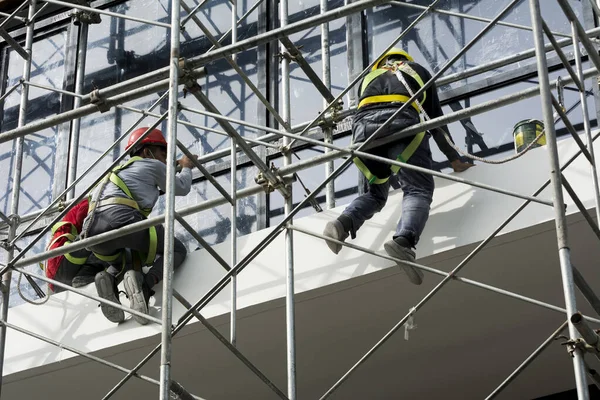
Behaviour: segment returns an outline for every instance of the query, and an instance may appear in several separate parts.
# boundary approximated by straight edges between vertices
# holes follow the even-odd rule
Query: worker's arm
[[[444,131],[450,140],[455,143],[446,124],[440,127],[432,130],[430,132],[438,147],[447,158],[455,172],[462,172],[474,165],[474,164],[462,162],[458,153],[447,141],[443,133]],[[426,90],[426,98],[424,108],[431,119],[443,116],[443,113],[439,99],[435,82]],[[419,71],[419,74],[425,83],[431,79],[431,75],[425,68],[421,68],[423,72]]]
[[[181,172],[177,173],[175,176],[175,196],[183,196],[188,194],[191,190],[192,176],[191,168],[189,165],[182,168]],[[156,160],[148,160],[152,162],[153,168],[152,168],[156,184],[161,191],[166,192],[166,165],[160,161]]]

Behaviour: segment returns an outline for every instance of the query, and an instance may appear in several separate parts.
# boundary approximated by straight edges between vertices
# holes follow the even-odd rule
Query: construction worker
[[[82,249],[49,259],[45,268],[45,273],[47,277],[76,288],[85,286],[93,282],[97,273],[105,270],[108,264],[94,256],[90,250]],[[56,223],[52,228],[52,238],[46,250],[55,249],[76,241],[81,230],[85,218],[88,212],[88,199],[84,199],[73,207],[63,218],[60,222]],[[50,289],[56,293],[63,291],[64,289],[50,285]]]
[[[132,156],[127,162],[114,169],[95,190],[91,197],[89,214],[85,222],[84,231],[87,237],[119,229],[131,224],[145,220],[155,205],[161,192],[166,192],[166,150],[167,144],[160,130],[154,129],[137,145],[132,146],[149,128],[140,128],[131,133],[125,150]],[[118,280],[123,272],[124,249],[128,249],[137,254],[144,264],[152,266],[145,274],[134,269],[129,270],[123,274],[124,287],[132,309],[148,315],[148,302],[153,293],[151,288],[163,279],[164,227],[161,225],[133,233],[89,247],[96,256],[112,264],[107,270],[96,275],[95,282],[99,297],[119,303],[117,287]],[[177,162],[181,168],[175,179],[175,196],[186,196],[191,190],[193,161],[185,156]],[[123,310],[102,304],[101,309],[107,319],[116,323],[122,322],[125,317]],[[188,250],[181,241],[175,238],[174,251],[174,269],[183,263]],[[133,315],[134,319],[141,324],[147,324],[147,319]]]
[[[390,185],[389,176],[397,173],[399,182],[404,194],[402,202],[402,214],[392,239],[384,244],[385,251],[391,256],[403,260],[414,262],[416,254],[414,250],[428,218],[434,187],[433,177],[428,174],[363,158],[354,158],[354,163],[363,174],[368,182],[368,190],[352,202],[336,220],[327,222],[323,235],[344,242],[350,235],[353,239],[360,227],[386,204]],[[356,142],[364,142],[369,138],[422,87],[431,79],[431,74],[423,67],[415,62],[411,56],[401,49],[392,49],[378,60],[371,71],[363,80],[359,90],[360,102],[353,120],[352,130]],[[428,138],[432,135],[437,145],[448,159],[455,173],[464,171],[473,165],[461,161],[458,154],[448,143],[439,129],[407,137],[367,150],[371,154],[429,169],[432,169],[432,158]],[[425,112],[431,119],[443,115],[435,85],[431,85],[419,98],[397,115],[388,126],[378,133],[377,140],[419,123]],[[423,275],[420,270],[404,264],[399,264],[404,268],[411,282],[418,285],[422,283]],[[326,241],[329,248],[337,255],[343,246],[334,242]],[[443,130],[449,135],[448,129],[444,125]]]

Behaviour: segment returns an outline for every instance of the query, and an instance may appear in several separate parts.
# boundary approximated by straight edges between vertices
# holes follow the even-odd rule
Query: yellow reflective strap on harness
[[[357,157],[356,156],[353,160],[354,163],[357,167],[365,176],[370,184],[382,184],[388,181],[390,177],[386,178],[379,178],[372,174],[366,165]]]
[[[100,204],[103,206],[107,205],[116,204],[125,205],[133,208],[137,210],[140,210],[137,202],[134,201],[134,200],[122,197],[112,197],[101,201]]]
[[[422,142],[425,136],[425,132],[420,132],[422,133],[417,134],[401,154],[396,157],[398,161],[406,163],[412,156],[418,148]],[[371,172],[365,164],[357,157],[352,160],[357,167],[364,175],[370,184],[382,184],[388,181],[390,177],[386,178],[379,178],[373,174]],[[401,167],[393,164],[390,168],[393,174],[397,174]]]
[[[359,96],[363,96],[362,95],[370,83],[378,77],[388,71],[385,69],[378,69],[376,70],[371,72],[365,76],[365,77],[361,85]]]
[[[397,160],[401,162],[407,163],[417,149],[420,145],[422,141],[425,136],[425,132],[420,132],[422,133],[417,134],[410,143],[404,150],[401,154],[397,156]],[[396,165],[391,165],[391,169],[394,174],[398,173],[401,167]]]
[[[76,257],[68,253],[64,254],[64,255],[67,260],[73,264],[78,265],[84,265],[87,261],[88,257]],[[64,244],[71,243],[69,242],[68,242]]]
[[[411,98],[404,95],[392,94],[394,95],[382,95],[370,96],[365,98],[361,100],[358,106],[359,109],[365,105],[369,104],[382,103],[391,103],[395,102],[406,103]],[[421,112],[420,111],[416,102],[412,102],[411,105],[417,112]]]
[[[74,224],[72,222],[66,221],[62,221],[53,225],[51,229],[52,234],[54,234],[57,230],[66,225],[71,225],[71,233],[75,235],[77,235],[77,231]]]
[[[66,237],[67,238],[69,242],[75,240],[76,236],[69,233],[65,234],[60,235],[52,240],[48,246],[47,249],[49,249],[60,239],[64,237]]]
[[[150,238],[149,251],[146,260],[146,265],[152,265],[156,257],[157,249],[157,234],[156,227],[153,226],[149,228],[149,234]]]
[[[111,263],[117,260],[122,254],[122,252],[120,251],[116,253],[108,256],[99,254],[94,252],[94,255],[99,259],[106,262]]]

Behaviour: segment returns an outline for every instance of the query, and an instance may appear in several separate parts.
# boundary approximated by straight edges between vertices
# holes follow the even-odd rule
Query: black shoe
[[[121,304],[119,300],[117,285],[115,278],[104,270],[95,275],[95,283],[98,295],[102,298],[116,303]],[[112,322],[117,323],[123,322],[125,318],[124,312],[122,310],[106,304],[102,303],[101,308],[102,312],[107,319]]]
[[[130,301],[130,308],[144,314],[148,315],[148,303],[151,296],[151,290],[145,282],[141,272],[130,270],[125,273],[124,278],[124,283],[126,294]],[[149,321],[141,316],[133,315],[134,320],[142,325],[146,325]]]

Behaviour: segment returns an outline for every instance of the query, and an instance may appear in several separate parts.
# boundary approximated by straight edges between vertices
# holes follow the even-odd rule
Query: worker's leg
[[[326,226],[323,233],[326,236],[342,242],[351,234],[353,239],[356,233],[366,220],[371,218],[385,206],[389,192],[389,180],[381,184],[369,184],[366,192],[354,199],[351,203],[336,220],[329,221]],[[341,244],[330,241],[325,241],[329,248],[337,255],[342,248]]]
[[[367,192],[353,200],[346,208],[338,219],[344,226],[345,230],[349,232],[358,231],[365,221],[371,219],[376,213],[381,211],[386,204],[389,192],[389,180],[382,184],[369,184]]]
[[[419,240],[420,236],[423,231],[428,218],[434,190],[434,181],[431,175],[406,168],[402,168],[399,172],[399,181],[404,194],[402,205],[402,213],[393,239],[401,238],[405,238],[411,247],[415,247]],[[429,169],[432,169],[432,160],[428,142],[424,141],[415,152],[409,160],[409,164]]]
[[[429,213],[434,187],[433,179],[431,175],[415,171],[408,168],[403,168],[399,170],[398,179],[404,194],[402,204],[402,213],[392,240],[385,243],[384,248],[389,255],[398,259],[411,262],[415,261],[416,255],[413,249],[416,245],[425,226]],[[432,163],[428,142],[424,141],[409,160],[409,164],[431,169]],[[423,273],[419,269],[400,262],[397,264],[404,269],[410,281],[414,284],[420,285],[423,280]]]

